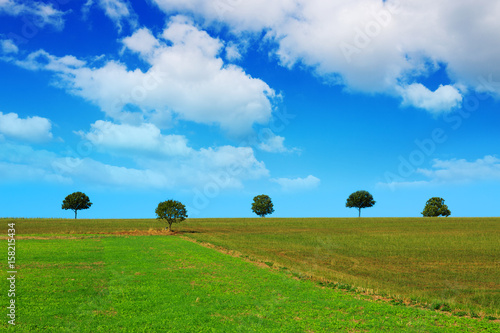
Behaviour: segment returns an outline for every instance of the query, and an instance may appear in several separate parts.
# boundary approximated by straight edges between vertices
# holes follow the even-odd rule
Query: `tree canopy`
[[[168,223],[168,227],[165,228],[169,230],[167,231],[172,231],[172,223],[179,223],[183,221],[188,217],[186,207],[181,202],[174,200],[167,200],[159,203],[155,211],[158,220],[164,220]]]
[[[264,217],[273,213],[274,211],[273,204],[270,197],[266,195],[262,194],[254,197],[251,209],[257,215],[261,217]]]
[[[374,202],[373,196],[368,192],[363,190],[361,191],[357,191],[353,193],[347,198],[346,205],[347,208],[358,208],[358,217],[360,217],[360,213],[362,208],[368,208],[373,206],[376,202],[375,200]]]
[[[81,192],[75,192],[65,197],[62,204],[62,209],[67,210],[73,210],[75,213],[75,220],[77,217],[77,211],[90,208],[92,204],[90,201],[89,197],[85,194]]]
[[[420,213],[425,217],[449,216],[451,213],[447,205],[444,204],[445,200],[443,198],[437,197],[432,197],[427,201],[423,211],[423,212]]]

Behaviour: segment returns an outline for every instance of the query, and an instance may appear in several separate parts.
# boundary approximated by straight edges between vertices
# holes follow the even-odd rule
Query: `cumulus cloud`
[[[137,20],[137,16],[133,10],[129,2],[121,0],[97,0],[97,4],[101,10],[103,10],[106,16],[113,21],[117,28],[120,33],[127,22],[129,26],[135,29],[138,25]],[[94,0],[89,0],[82,6],[82,11],[85,18],[88,14],[88,13],[94,4]]]
[[[244,180],[255,179],[267,176],[269,173],[264,164],[256,159],[251,148],[225,146],[216,148],[202,149],[186,156],[178,156],[170,158],[146,158],[135,155],[136,168],[128,168],[109,165],[87,158],[73,160],[74,166],[66,167],[65,161],[61,160],[60,169],[63,175],[67,175],[74,179],[81,179],[96,185],[114,185],[124,187],[150,187],[164,189],[202,187],[206,184],[216,180],[221,183],[221,189],[242,188]]]
[[[470,182],[491,181],[500,181],[500,159],[490,155],[483,157],[474,161],[468,161],[464,159],[456,159],[444,160],[434,159],[430,168],[425,169],[421,168],[417,169],[415,173],[424,177],[426,179],[414,180],[405,180],[399,178],[387,183],[380,182],[376,185],[383,188],[397,189],[398,188],[410,188],[430,186],[441,186],[444,184],[458,184]]]
[[[179,119],[211,125],[215,123],[231,134],[245,134],[251,132],[253,124],[265,124],[270,120],[275,93],[264,81],[248,76],[241,67],[225,64],[218,54],[223,49],[223,43],[197,28],[184,16],[173,17],[161,36],[155,39],[150,32],[144,29],[140,30],[130,37],[123,40],[125,46],[135,52],[139,52],[151,66],[145,73],[139,69],[129,70],[126,65],[117,61],[109,61],[100,67],[95,67],[72,56],[56,57],[42,50],[32,53],[26,59],[15,62],[19,65],[32,70],[49,70],[54,72],[60,86],[72,93],[83,97],[97,104],[110,117],[117,121],[136,125],[144,121],[168,118],[173,114]],[[141,36],[147,38],[147,42],[138,41]]]
[[[454,109],[460,106],[463,98],[459,90],[453,86],[447,85],[445,86],[441,85],[433,92],[421,84],[415,83],[408,86],[400,88],[400,92],[403,99],[403,105],[419,108],[435,113],[446,112]]]
[[[320,183],[320,179],[311,175],[310,175],[305,178],[296,178],[292,179],[288,178],[273,178],[269,181],[279,184],[283,190],[289,192],[296,191],[309,190],[318,187]]]
[[[225,50],[226,55],[225,56],[228,61],[236,61],[241,59],[242,57],[241,53],[237,45],[231,42],[226,45]]]
[[[30,19],[35,26],[43,28],[48,25],[58,29],[62,29],[64,25],[64,12],[54,8],[52,4],[47,4],[42,2],[32,1],[28,3],[11,0],[0,0],[0,15],[5,14],[11,16],[18,17],[23,16]]]
[[[259,137],[261,140],[257,147],[261,150],[266,152],[275,153],[283,153],[300,152],[300,150],[296,148],[290,148],[292,149],[286,148],[284,144],[285,138],[281,136],[275,134],[269,129],[264,129],[259,133]]]
[[[0,182],[23,181],[40,181],[56,183],[71,183],[71,179],[64,176],[59,173],[54,171],[50,164],[59,156],[54,153],[43,150],[36,150],[31,147],[25,145],[6,143],[0,145]]]
[[[151,170],[144,170],[133,168],[128,168],[110,165],[87,158],[67,157],[43,150],[36,150],[28,146],[16,144],[7,144],[0,147],[0,181],[34,181],[54,183],[71,184],[78,182],[84,182],[90,185],[99,186],[164,188],[172,183],[165,174]]]
[[[0,148],[0,181],[4,182],[13,181],[30,181],[69,184],[81,182],[96,186],[130,187],[135,188],[165,188],[174,183],[167,174],[158,171],[134,168],[128,168],[106,164],[89,158],[73,157],[67,157],[43,150],[37,150],[25,145],[13,144],[2,144]]]
[[[202,188],[207,184],[217,183],[218,190],[242,188],[244,181],[269,176],[269,172],[266,168],[264,163],[257,160],[251,148],[241,147],[224,146],[197,150],[188,155],[162,155],[152,157],[135,153],[138,148],[130,142],[134,154],[122,155],[130,157],[132,164],[127,167],[104,163],[87,156],[82,156],[74,152],[68,155],[34,149],[29,146],[5,142],[0,147],[0,181],[9,181],[18,180],[52,182],[69,184],[83,182],[89,185],[95,186],[127,188],[183,189],[188,190],[194,187]],[[123,141],[121,146],[109,147],[108,151],[126,152],[125,144]]]
[[[267,152],[286,152],[287,150],[284,145],[284,142],[285,138],[277,135],[268,138],[264,141],[259,144],[259,149],[260,149]]]
[[[216,21],[223,21],[228,23],[240,32],[245,31],[259,31],[263,28],[281,24],[286,17],[295,13],[299,10],[300,3],[296,1],[282,0],[275,1],[257,0],[217,1],[193,0],[153,0],[159,7],[168,14],[178,12],[193,13],[196,15],[200,15],[209,20]]]
[[[6,40],[0,40],[0,47],[3,53],[5,54],[14,53],[18,53],[19,50],[17,46],[13,41],[9,39],[4,39]]]
[[[78,132],[81,136],[85,138],[95,145],[103,148],[107,150],[120,150],[128,152],[133,151],[138,152],[153,153],[160,156],[179,156],[191,154],[192,149],[187,146],[187,140],[184,136],[178,135],[162,135],[160,129],[154,125],[149,123],[144,123],[138,126],[134,126],[126,124],[116,124],[106,121],[100,120],[91,125],[91,129],[88,133]]]
[[[431,182],[446,183],[456,183],[474,181],[493,180],[500,181],[500,158],[488,155],[484,157],[471,162],[464,159],[441,160],[437,159],[433,160],[432,168],[428,169],[418,169],[417,173],[421,174],[429,178]]]
[[[257,179],[269,176],[269,172],[262,161],[258,161],[255,156],[252,148],[244,147],[223,146],[209,149],[202,148],[193,156],[191,166],[187,165],[187,169],[183,170],[192,176],[199,178],[204,184],[214,179],[223,180],[223,187],[234,188],[242,188],[242,180]],[[200,173],[199,165],[204,166]]]
[[[24,118],[19,118],[16,113],[10,113],[4,114],[0,111],[0,136],[3,136],[17,140],[31,142],[40,142],[47,141],[52,139],[51,127],[52,127],[50,120],[36,116]]]
[[[432,184],[434,184],[428,181],[393,181],[389,182],[379,182],[375,185],[379,188],[384,189],[389,189],[393,191],[397,189],[414,188],[420,188],[428,186]]]
[[[500,2],[493,0],[464,1],[444,0],[438,2],[430,0],[387,1],[357,0],[348,1],[300,0],[295,1],[283,0],[269,2],[262,0],[245,0],[226,2],[208,2],[201,0],[155,0],[159,7],[167,13],[179,11],[201,17],[203,22],[224,22],[237,37],[246,31],[258,35],[265,31],[267,41],[274,43],[275,47],[273,52],[283,66],[291,67],[297,64],[309,69],[329,83],[342,85],[348,90],[372,93],[382,93],[398,96],[407,90],[398,88],[421,83],[422,77],[428,77],[441,68],[445,69],[451,82],[451,86],[434,93],[429,101],[413,104],[434,113],[439,107],[446,109],[460,100],[451,88],[459,85],[500,96],[500,45],[495,31],[500,31]],[[401,96],[408,101],[408,95]]]
[[[72,70],[81,69],[87,62],[79,60],[72,55],[60,57],[54,56],[43,50],[39,50],[29,54],[25,59],[21,60],[15,60],[15,63],[19,66],[31,70],[39,70],[44,69],[60,73],[60,75],[66,74],[70,74]]]
[[[144,56],[149,54],[159,46],[159,42],[153,35],[149,29],[145,28],[141,28],[133,33],[134,34],[123,39],[123,43],[129,50],[137,52]]]
[[[71,178],[72,181],[78,180],[96,186],[109,186],[121,188],[149,188],[162,189],[174,187],[175,182],[174,177],[163,172],[156,170],[135,168],[119,166],[107,164],[88,158],[76,158],[69,163],[66,159],[60,158],[53,161],[53,166],[64,175]]]
[[[81,131],[77,133],[97,148],[109,153],[131,158],[140,170],[150,176],[155,175],[162,175],[159,187],[171,187],[202,186],[216,179],[224,184],[223,188],[240,188],[244,180],[261,178],[270,175],[264,163],[257,160],[252,148],[227,146],[194,149],[190,147],[186,138],[180,135],[164,135],[155,125],[148,123],[135,126],[124,124],[116,124],[106,121],[98,121],[91,125],[91,130],[86,133]]]

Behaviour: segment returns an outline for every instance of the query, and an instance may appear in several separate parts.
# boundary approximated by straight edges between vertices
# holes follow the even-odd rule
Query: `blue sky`
[[[500,5],[497,1],[363,0],[348,1],[296,0],[152,0],[146,1],[100,0],[0,1],[0,217],[72,217],[72,212],[60,210],[63,197],[75,191],[84,191],[95,205],[78,215],[83,218],[153,218],[156,204],[167,199],[176,199],[187,205],[189,217],[251,217],[252,197],[267,193],[274,201],[276,217],[356,217],[358,211],[344,207],[347,196],[358,189],[372,192],[377,205],[361,212],[364,217],[420,216],[426,201],[435,195],[444,198],[454,216],[499,216],[500,154],[500,21]]]

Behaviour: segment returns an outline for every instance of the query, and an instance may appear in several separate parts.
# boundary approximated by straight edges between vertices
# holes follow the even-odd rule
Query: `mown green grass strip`
[[[388,332],[496,332],[499,326],[494,322],[449,316],[438,312],[359,299],[351,295],[327,288],[322,289],[310,281],[297,281],[280,272],[261,268],[241,260],[172,236],[135,236],[77,239],[21,239],[18,244],[17,319],[16,332],[227,332],[351,332],[355,331]],[[5,320],[0,327],[11,331]],[[2,303],[6,298],[2,293]]]

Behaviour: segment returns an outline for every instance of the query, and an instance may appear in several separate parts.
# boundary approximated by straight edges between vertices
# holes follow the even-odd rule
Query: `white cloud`
[[[470,162],[464,159],[441,160],[437,159],[433,160],[432,169],[418,169],[417,173],[421,174],[429,178],[431,182],[446,183],[456,183],[474,181],[494,180],[496,181],[500,180],[500,159],[493,156],[488,155],[483,158]]]
[[[92,0],[87,0],[85,4],[83,4],[81,9],[83,18],[85,20],[89,19],[88,18],[89,13],[91,8],[94,4],[94,1]]]
[[[237,45],[231,42],[227,44],[225,48],[225,54],[226,52],[225,58],[229,61],[236,61],[241,59],[242,57]]]
[[[12,182],[16,181],[25,182],[38,182],[40,181],[52,183],[71,184],[71,180],[68,178],[52,172],[47,168],[42,168],[32,165],[19,164],[0,161],[0,182]]]
[[[175,177],[167,173],[156,170],[124,167],[106,164],[89,158],[78,158],[73,160],[68,164],[66,159],[60,158],[53,162],[56,167],[64,175],[74,180],[82,181],[90,185],[107,187],[130,188],[152,188],[159,189],[172,188],[176,182]]]
[[[286,152],[287,150],[284,145],[284,142],[285,138],[280,136],[275,135],[275,136],[270,137],[266,140],[265,141],[260,143],[258,147],[262,150],[268,152]]]
[[[410,188],[430,186],[441,186],[444,184],[460,184],[469,182],[492,181],[500,181],[500,159],[493,156],[488,155],[483,158],[470,162],[464,159],[458,159],[444,160],[434,159],[431,168],[425,169],[421,168],[416,170],[416,173],[427,178],[424,180],[405,180],[401,177],[395,177],[391,182],[380,182],[376,185],[383,188],[388,188],[393,190],[399,188]]]
[[[16,60],[15,62],[17,65],[30,70],[39,70],[43,69],[50,70],[55,72],[59,72],[66,75],[71,73],[72,70],[78,69],[84,66],[87,62],[79,60],[73,56],[69,56],[57,57],[50,54],[43,50],[39,50],[29,54],[24,60]]]
[[[444,86],[440,86],[433,92],[431,91],[421,84],[417,83],[400,88],[400,92],[403,99],[403,105],[412,106],[426,110],[435,113],[446,112],[454,109],[460,106],[463,98],[459,90],[452,86],[448,85]]]
[[[35,150],[28,146],[16,144],[2,143],[0,146],[0,181],[4,182],[17,181],[39,181],[61,183],[72,183],[70,179],[54,171],[50,163],[57,158],[57,154],[43,150]]]
[[[124,124],[115,124],[105,121],[98,121],[91,125],[91,129],[88,133],[78,132],[84,139],[89,140],[91,144],[107,153],[116,154],[131,158],[137,166],[137,170],[141,170],[149,176],[164,179],[158,183],[160,187],[176,187],[202,186],[216,179],[224,184],[220,187],[229,188],[240,188],[244,180],[266,177],[270,174],[264,164],[256,159],[252,148],[227,146],[204,148],[196,150],[188,146],[188,140],[182,135],[163,135],[155,125],[146,123],[136,126]]]
[[[193,175],[196,175],[205,182],[211,179],[220,178],[222,173],[226,178],[227,183],[226,187],[242,187],[241,180],[252,179],[257,179],[269,176],[269,172],[266,168],[264,162],[258,161],[255,156],[252,148],[244,147],[223,146],[221,147],[204,149],[203,147],[197,154],[193,156],[191,165],[195,166]],[[199,172],[199,166],[204,166],[202,173]]]
[[[169,14],[177,12],[194,13],[202,16],[209,20],[226,22],[239,31],[259,31],[264,28],[281,24],[284,19],[289,15],[296,13],[300,5],[298,1],[280,0],[275,1],[259,0],[222,0],[216,1],[194,0],[154,0],[161,9]]]
[[[284,137],[276,135],[269,129],[263,129],[258,136],[261,140],[257,147],[261,150],[266,152],[275,153],[283,153],[300,152],[300,150],[296,148],[289,149],[285,147],[284,143],[285,139]]]
[[[389,189],[393,191],[397,189],[406,188],[419,188],[428,186],[433,184],[435,184],[427,181],[393,181],[389,182],[379,182],[375,185],[379,188],[385,189]]]
[[[147,156],[134,154],[129,155],[136,165],[132,167],[126,167],[108,164],[73,153],[69,156],[54,153],[43,150],[35,150],[30,146],[7,143],[0,145],[0,181],[10,181],[19,180],[64,183],[85,183],[91,186],[98,186],[118,188],[145,188],[187,190],[197,187],[202,188],[207,184],[217,184],[219,192],[226,189],[242,188],[244,180],[257,179],[270,176],[263,162],[259,162],[255,157],[252,148],[225,146],[198,150],[189,155],[183,156],[167,156],[150,158]],[[122,147],[115,149],[123,152]],[[112,148],[107,148],[110,153]]]
[[[88,158],[66,157],[43,150],[36,150],[28,146],[15,144],[5,144],[0,146],[0,181],[35,181],[55,183],[72,184],[76,182],[84,182],[90,185],[99,186],[128,187],[165,188],[173,183],[166,174],[150,170],[145,170],[108,165]]]
[[[6,136],[6,137],[18,140],[32,142],[38,142],[47,141],[52,139],[51,127],[52,127],[50,120],[36,116],[24,118],[19,118],[17,114],[11,113],[4,114],[0,111],[0,135]]]
[[[2,52],[6,54],[11,53],[18,53],[19,49],[18,49],[17,45],[15,45],[13,41],[9,39],[5,39],[7,40],[0,40],[0,45]]]
[[[192,20],[187,17],[180,15],[171,18],[166,29],[163,32],[162,36],[164,40],[172,42],[180,52],[180,50],[190,53],[200,53],[209,58],[213,58],[217,56],[223,45],[219,39],[211,37],[206,31],[200,30],[194,26]]]
[[[148,55],[155,49],[159,46],[158,40],[154,37],[149,29],[145,28],[142,28],[134,32],[132,36],[127,37],[123,39],[123,43],[127,48],[131,50],[139,53],[144,56]]]
[[[28,3],[30,4],[12,0],[0,0],[0,15],[3,13],[15,17],[24,16],[27,18],[31,18],[28,22],[42,28],[48,25],[52,26],[57,29],[62,29],[64,25],[63,12],[53,7],[53,5],[35,1]]]
[[[159,7],[167,13],[179,11],[203,18],[202,22],[224,22],[237,37],[243,32],[251,32],[258,36],[264,31],[267,39],[276,45],[274,53],[284,66],[292,67],[296,64],[302,64],[330,83],[341,84],[349,90],[371,93],[384,93],[398,96],[398,87],[418,82],[423,76],[429,76],[440,68],[445,68],[453,87],[462,86],[500,96],[500,45],[496,31],[500,31],[500,2],[493,0],[464,1],[448,0],[435,1],[431,0],[389,0],[385,1],[359,0],[346,1],[340,0],[325,1],[321,0],[281,0],[273,1],[255,0],[223,1],[209,2],[201,0],[155,0]],[[460,99],[454,94],[441,107],[447,108]],[[435,101],[429,106],[425,103],[420,104],[433,112]]]
[[[221,42],[195,27],[184,17],[178,16],[171,19],[161,38],[156,43],[151,39],[152,35],[144,29],[137,33],[149,35],[149,48],[152,44],[154,49],[146,55],[147,45],[138,43],[136,35],[124,40],[125,45],[135,51],[143,50],[144,59],[152,66],[146,73],[138,69],[130,70],[122,63],[115,61],[108,61],[103,67],[95,67],[71,56],[61,57],[53,56],[42,50],[32,53],[24,60],[15,62],[19,65],[32,70],[43,69],[53,71],[58,79],[58,85],[97,104],[109,116],[117,121],[136,125],[146,120],[151,120],[169,118],[173,114],[179,119],[212,125],[217,124],[230,133],[240,135],[250,133],[254,124],[266,124],[270,119],[272,111],[272,100],[275,96],[274,91],[262,80],[253,78],[244,72],[242,68],[234,65],[226,65],[218,55],[223,46]]]
[[[117,28],[119,32],[121,32],[125,23],[128,23],[129,27],[136,28],[137,26],[137,16],[133,10],[129,2],[121,0],[97,0],[97,4],[104,12],[107,17],[113,21]],[[84,18],[87,18],[88,14],[90,10],[94,4],[94,0],[88,0],[82,7],[82,11]]]
[[[82,159],[76,168],[69,168],[68,174],[75,178],[84,179],[95,184],[104,184],[128,187],[150,187],[166,189],[171,188],[182,189],[188,189],[192,187],[201,187],[215,180],[221,184],[219,189],[241,188],[244,180],[266,177],[269,173],[263,162],[257,161],[251,148],[225,146],[216,148],[202,149],[185,156],[170,156],[162,159],[157,157],[151,158],[135,156],[136,168],[125,168],[108,165],[89,159]]]
[[[144,123],[139,126],[133,126],[125,124],[120,125],[105,121],[100,120],[91,125],[91,131],[87,133],[80,132],[78,133],[95,145],[104,149],[142,152],[166,156],[179,156],[191,154],[192,149],[187,146],[187,140],[184,136],[178,135],[162,135],[159,129],[154,124]]]
[[[279,184],[283,190],[289,192],[296,191],[309,190],[318,187],[320,183],[320,179],[311,175],[310,175],[305,178],[296,178],[292,179],[288,178],[276,178],[270,179],[270,181]]]

